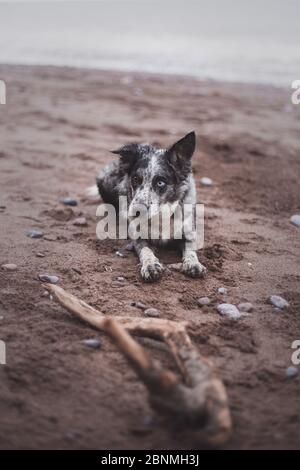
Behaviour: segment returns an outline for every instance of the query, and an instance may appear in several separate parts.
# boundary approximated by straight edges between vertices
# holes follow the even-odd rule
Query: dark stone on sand
[[[29,229],[31,230],[27,230],[26,235],[30,238],[34,239],[38,239],[43,237],[43,232],[39,230],[35,229]]]
[[[271,295],[269,298],[269,303],[270,303],[279,309],[283,309],[287,307],[289,307],[289,303],[283,298],[281,296],[275,295]]]
[[[294,366],[289,366],[286,370],[286,377],[291,378],[295,377],[298,373],[298,368],[297,368]]]
[[[198,299],[197,298],[197,302],[200,307],[202,307],[210,304],[211,301],[210,300],[208,297],[202,297]]]
[[[40,281],[44,283],[57,284],[59,282],[59,278],[58,277],[54,275],[50,275],[45,273],[46,274],[40,274],[38,277]]]
[[[238,309],[235,305],[226,303],[222,303],[217,306],[217,310],[219,314],[228,318],[235,320],[239,319],[242,316]]]
[[[149,308],[145,310],[144,313],[146,316],[156,318],[160,316],[160,312],[157,309],[153,308]]]
[[[60,198],[59,201],[61,203],[68,206],[77,206],[78,204],[77,200],[69,197],[65,198]]]
[[[95,339],[87,339],[82,341],[84,345],[92,349],[100,349],[101,347],[101,342],[99,340]]]
[[[130,303],[132,304],[131,305],[135,307],[140,309],[145,310],[147,307],[144,303],[137,301],[138,302],[134,301]]]
[[[133,242],[129,242],[126,246],[126,250],[128,251],[132,251],[130,252],[134,251],[134,246]]]
[[[4,269],[6,271],[16,271],[18,267],[17,266],[16,264],[8,263],[9,264],[5,264],[1,266],[3,270]]]

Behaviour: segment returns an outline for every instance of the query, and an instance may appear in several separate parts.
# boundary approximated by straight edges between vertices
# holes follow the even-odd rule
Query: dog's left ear
[[[192,157],[195,150],[196,142],[196,137],[194,131],[189,133],[184,137],[178,141],[174,144],[167,150],[166,155],[172,165],[177,165],[181,166],[187,163],[189,163]]]

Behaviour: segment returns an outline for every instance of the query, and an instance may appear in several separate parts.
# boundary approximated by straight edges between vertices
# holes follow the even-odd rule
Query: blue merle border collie
[[[119,155],[119,160],[108,164],[97,177],[97,188],[103,201],[113,205],[117,210],[119,206],[119,196],[126,196],[130,207],[142,204],[148,208],[153,204],[169,204],[182,206],[186,204],[196,205],[196,189],[192,171],[191,160],[195,150],[196,140],[195,133],[191,132],[167,149],[163,149],[147,144],[130,143],[111,153]],[[175,240],[164,240],[162,244],[156,240],[140,238],[133,240],[133,246],[140,261],[141,275],[144,281],[151,282],[159,280],[163,273],[163,266],[154,253],[155,246],[161,245]],[[187,275],[194,278],[203,276],[207,269],[199,262],[195,248],[191,248],[191,243],[194,233],[191,228],[189,236],[189,230],[185,230],[183,238],[175,241],[182,250],[182,271]]]

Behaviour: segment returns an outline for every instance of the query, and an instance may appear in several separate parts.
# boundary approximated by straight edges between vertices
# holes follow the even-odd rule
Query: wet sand
[[[0,66],[0,77],[7,82],[7,106],[0,106],[0,264],[15,263],[19,268],[12,272],[0,269],[0,337],[7,344],[7,366],[0,366],[0,448],[198,449],[188,434],[169,428],[150,409],[144,387],[107,337],[83,324],[45,296],[37,279],[38,274],[47,272],[58,276],[63,287],[107,314],[141,316],[143,312],[130,304],[135,300],[159,309],[163,318],[189,321],[191,334],[200,351],[214,362],[227,387],[234,424],[233,436],[225,448],[299,448],[299,376],[288,380],[285,376],[286,368],[291,365],[291,342],[300,338],[300,275],[299,270],[300,230],[289,222],[290,215],[300,212],[300,139],[299,135],[300,107],[290,104],[290,91],[272,87],[211,82],[187,78],[48,67]],[[193,129],[197,132],[198,146],[193,161],[199,201],[205,204],[205,245],[198,258],[209,269],[205,279],[191,280],[176,272],[166,273],[159,283],[147,286],[140,279],[134,254],[126,251],[124,241],[96,241],[96,203],[85,197],[85,188],[93,184],[95,175],[113,156],[107,151],[130,141],[149,142],[167,146]],[[255,308],[250,315],[234,323],[219,316],[215,307],[222,301],[238,304],[243,301],[251,302]],[[266,300],[272,294],[282,295],[291,304],[287,310],[277,311]],[[159,257],[166,264],[180,261],[178,252],[162,250]],[[94,351],[81,344],[86,338],[100,338],[103,348]],[[68,196],[76,198],[79,206],[66,208],[58,200]],[[33,227],[45,233],[42,239],[31,239],[24,233]],[[150,347],[150,352],[170,366],[170,358],[164,352]],[[211,298],[211,304],[200,309],[196,300],[204,295]],[[87,217],[87,227],[77,227],[73,223],[78,216]],[[210,187],[200,186],[202,176],[210,177],[214,184]],[[125,275],[124,286],[115,287],[114,279]],[[217,294],[218,287],[227,287],[227,295]],[[125,252],[126,258],[116,257],[116,250]]]

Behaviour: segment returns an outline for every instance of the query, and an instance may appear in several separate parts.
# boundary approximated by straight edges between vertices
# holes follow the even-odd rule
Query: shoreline
[[[290,87],[289,88],[282,85],[277,85],[273,83],[246,81],[220,79],[177,73],[169,73],[145,71],[132,69],[132,70],[115,69],[77,66],[73,65],[58,65],[48,64],[26,63],[0,63],[0,74],[1,72],[1,68],[22,68],[29,69],[33,68],[38,69],[62,69],[68,71],[84,71],[93,73],[97,73],[136,76],[142,78],[162,78],[177,79],[194,82],[218,84],[238,86],[242,86],[264,88],[272,88],[280,91],[288,90],[292,94],[291,82],[295,79],[291,79]]]

